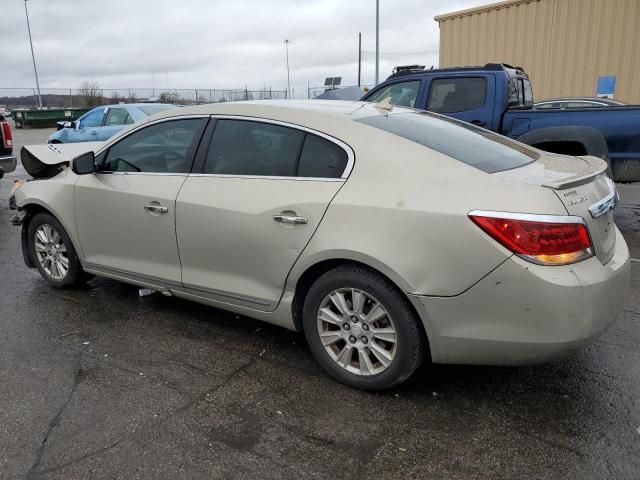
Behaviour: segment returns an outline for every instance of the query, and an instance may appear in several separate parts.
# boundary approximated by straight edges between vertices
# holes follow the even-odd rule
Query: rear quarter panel
[[[350,177],[330,205],[316,233],[292,271],[294,279],[310,266],[327,258],[344,258],[362,262],[381,271],[406,292],[424,295],[453,296],[466,290],[507,259],[512,254],[492,240],[468,219],[467,214],[474,209],[553,214],[567,214],[561,203],[550,189],[503,181],[463,163],[399,137],[359,124],[353,128],[359,132],[346,140],[356,151],[354,168]]]

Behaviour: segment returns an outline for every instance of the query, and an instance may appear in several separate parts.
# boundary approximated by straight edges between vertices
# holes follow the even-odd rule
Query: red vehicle
[[[15,155],[13,155],[13,142],[11,129],[9,124],[5,118],[0,114],[0,179],[6,173],[14,172],[17,164]]]

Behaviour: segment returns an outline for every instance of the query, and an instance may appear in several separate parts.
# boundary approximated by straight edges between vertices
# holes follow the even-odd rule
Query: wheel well
[[[588,155],[588,151],[583,143],[576,141],[549,141],[547,142],[542,142],[531,145],[534,147],[548,152],[566,155],[577,156]]]
[[[292,315],[295,327],[297,331],[303,331],[302,314],[304,301],[309,290],[315,281],[325,273],[339,266],[346,265],[350,265],[362,267],[373,271],[383,276],[400,291],[407,301],[409,306],[420,320],[420,324],[427,346],[429,345],[428,337],[420,316],[404,291],[391,279],[386,275],[378,270],[364,263],[346,259],[332,259],[320,262],[308,268],[300,277],[296,285],[292,307]]]
[[[28,247],[28,231],[30,222],[33,217],[39,213],[47,213],[55,217],[53,213],[44,207],[38,204],[28,204],[21,208],[27,212],[26,216],[23,218],[21,232],[21,240],[24,262],[30,268],[35,268],[34,259],[31,258]]]

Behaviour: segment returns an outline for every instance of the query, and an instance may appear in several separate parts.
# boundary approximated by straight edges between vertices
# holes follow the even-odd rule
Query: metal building
[[[435,17],[440,27],[440,67],[479,65],[491,62],[501,62],[523,67],[532,80],[536,100],[555,97],[582,96],[594,96],[615,90],[614,98],[623,102],[640,104],[640,0],[509,0],[467,10],[450,13]]]

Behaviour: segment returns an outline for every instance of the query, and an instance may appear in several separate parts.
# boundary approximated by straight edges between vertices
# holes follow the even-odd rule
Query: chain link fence
[[[338,89],[350,88],[356,86],[344,85],[339,86],[331,87],[324,86],[320,86],[308,87],[307,92],[307,98],[312,99],[328,91]],[[375,85],[360,85],[360,87],[363,91],[363,95]]]
[[[44,108],[82,108],[110,104],[146,102],[156,102],[186,105],[238,101],[272,99],[287,99],[287,90],[274,90],[270,88],[261,90],[237,89],[181,89],[123,88],[116,89],[102,88],[97,88],[88,93],[85,89],[45,88],[41,90],[42,103]],[[23,108],[29,109],[38,107],[37,91],[31,88],[0,88],[0,106],[5,106],[9,110]]]

